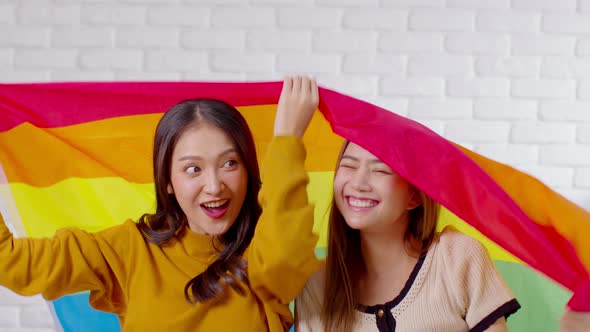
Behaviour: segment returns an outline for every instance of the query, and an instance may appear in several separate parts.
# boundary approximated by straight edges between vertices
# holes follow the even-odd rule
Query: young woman
[[[313,251],[317,238],[312,234],[313,208],[308,202],[306,192],[307,176],[303,168],[305,153],[301,138],[318,104],[318,90],[315,81],[296,77],[285,80],[275,121],[275,137],[269,146],[263,167],[263,186],[259,196],[261,182],[253,138],[245,120],[235,108],[221,101],[203,99],[181,102],[164,114],[156,128],[153,161],[157,208],[155,214],[145,214],[137,223],[132,221],[97,233],[89,233],[74,228],[59,230],[52,239],[14,239],[0,217],[0,284],[24,295],[41,294],[48,299],[89,289],[92,307],[117,314],[123,331],[282,331],[291,327],[292,317],[288,305],[300,291],[309,277],[319,267]]]
[[[484,247],[477,241],[447,227],[442,233],[435,233],[439,212],[439,205],[366,150],[356,144],[345,142],[339,158],[334,180],[334,195],[329,224],[328,253],[325,265],[310,280],[296,301],[296,331],[506,331],[506,317],[518,310],[520,306],[496,270]]]

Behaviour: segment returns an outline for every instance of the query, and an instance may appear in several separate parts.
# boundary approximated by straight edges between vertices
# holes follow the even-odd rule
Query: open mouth
[[[359,209],[363,210],[365,209],[369,209],[379,204],[379,201],[365,198],[360,198],[349,196],[345,196],[346,200],[349,206],[353,208],[354,209]]]
[[[225,200],[221,200],[209,202],[204,203],[200,205],[204,212],[210,217],[214,219],[216,219],[220,218],[227,212],[229,205],[230,200],[226,199]]]

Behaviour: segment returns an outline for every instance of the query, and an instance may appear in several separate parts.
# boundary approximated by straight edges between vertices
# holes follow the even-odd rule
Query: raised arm
[[[292,301],[304,286],[308,278],[318,269],[319,265],[314,253],[317,237],[312,231],[314,207],[308,201],[306,187],[308,183],[308,177],[304,169],[305,149],[301,139],[309,123],[318,104],[318,90],[315,81],[305,78],[298,77],[285,79],[275,119],[274,134],[275,136],[268,149],[262,168],[263,186],[259,197],[263,210],[248,253],[248,272],[252,289],[265,301],[284,305]]]

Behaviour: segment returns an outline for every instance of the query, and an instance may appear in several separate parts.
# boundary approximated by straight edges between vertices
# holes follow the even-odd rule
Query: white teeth
[[[208,208],[215,208],[224,205],[229,200],[221,200],[219,201],[203,203],[202,205]]]
[[[365,200],[361,199],[349,198],[348,201],[351,206],[356,207],[364,208],[376,206],[377,204],[378,203],[372,200]]]

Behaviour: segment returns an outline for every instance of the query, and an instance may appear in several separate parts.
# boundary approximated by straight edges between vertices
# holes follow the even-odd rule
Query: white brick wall
[[[590,7],[590,0],[84,0],[0,0],[0,82],[122,80],[277,80],[287,73],[312,73],[324,85],[362,98],[417,120],[439,133],[478,152],[531,173],[576,202],[590,209]],[[0,288],[0,331],[53,332],[48,307],[40,297],[24,298]]]

